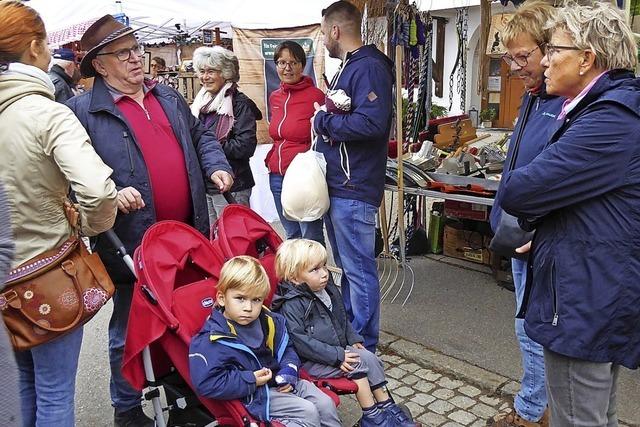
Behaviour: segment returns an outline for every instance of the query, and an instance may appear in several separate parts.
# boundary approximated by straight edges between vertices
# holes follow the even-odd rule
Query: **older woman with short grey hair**
[[[595,2],[591,5],[569,4],[560,10],[551,26],[552,34],[541,63],[545,68],[547,93],[566,97],[547,148],[526,167],[516,169],[504,175],[502,209],[520,218],[521,227],[535,230],[530,261],[532,277],[527,286],[520,316],[525,316],[525,329],[530,338],[543,345],[551,426],[616,426],[616,384],[620,365],[636,370],[640,364],[640,226],[640,82],[634,75],[637,59],[635,40],[623,13],[609,3]]]
[[[254,102],[238,90],[239,72],[239,63],[235,54],[229,50],[217,46],[215,47],[200,47],[194,51],[193,64],[202,86],[191,107],[191,111],[208,128],[215,133],[234,172],[234,184],[230,191],[238,203],[248,206],[252,188],[255,184],[249,163],[257,144],[256,121],[262,119],[262,114]],[[210,186],[208,190],[209,216],[212,225],[227,202],[214,187]]]

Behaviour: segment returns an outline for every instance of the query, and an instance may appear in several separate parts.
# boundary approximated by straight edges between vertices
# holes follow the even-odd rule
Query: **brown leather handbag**
[[[83,241],[75,233],[59,247],[41,254],[23,263],[10,272],[6,285],[0,294],[0,308],[14,348],[20,351],[29,349],[52,340],[76,328],[90,320],[113,295],[115,288],[98,254],[89,252]],[[67,217],[72,224],[77,223],[77,213],[65,203]]]

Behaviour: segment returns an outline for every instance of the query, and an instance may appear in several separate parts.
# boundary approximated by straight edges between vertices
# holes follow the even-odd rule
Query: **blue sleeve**
[[[243,398],[254,393],[256,389],[255,377],[252,370],[244,370],[237,366],[233,361],[226,357],[227,351],[220,349],[221,346],[206,342],[206,337],[195,337],[190,347],[189,358],[189,366],[192,384],[198,395],[224,400],[230,400]]]
[[[626,178],[625,173],[636,149],[637,136],[640,132],[640,125],[635,114],[617,104],[609,103],[600,103],[577,118],[559,139],[545,150],[528,165],[510,172],[503,178],[501,207],[507,212],[520,218],[531,219],[540,218],[554,211],[607,193],[623,185]]]
[[[240,159],[238,160],[248,159],[253,155],[257,146],[257,137],[256,133],[257,129],[256,118],[247,101],[240,101],[234,107],[234,122],[231,134],[223,146],[224,153],[228,159]]]
[[[381,62],[368,62],[366,67],[362,67],[353,75],[348,94],[351,98],[352,108],[349,114],[333,114],[321,111],[317,113],[314,123],[314,127],[317,133],[330,137],[336,141],[363,141],[378,140],[388,138],[389,127],[392,114],[393,99],[392,94],[393,79],[388,69]]]

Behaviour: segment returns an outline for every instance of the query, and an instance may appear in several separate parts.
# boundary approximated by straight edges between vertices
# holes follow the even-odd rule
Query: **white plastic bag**
[[[328,211],[330,203],[326,178],[326,162],[323,154],[312,149],[295,156],[288,168],[283,179],[281,195],[281,201],[284,215],[287,219],[300,222],[307,222],[314,221],[320,218]]]

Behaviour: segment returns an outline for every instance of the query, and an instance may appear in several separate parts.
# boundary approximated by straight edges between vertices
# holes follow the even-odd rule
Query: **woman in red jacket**
[[[312,222],[303,222],[291,221],[284,216],[281,201],[281,193],[283,177],[290,163],[297,154],[309,150],[311,142],[310,120],[314,112],[314,101],[324,105],[324,93],[315,86],[311,78],[302,74],[306,61],[306,56],[304,50],[298,43],[291,41],[283,41],[275,50],[274,58],[278,75],[281,81],[280,88],[273,92],[269,99],[272,114],[269,129],[269,133],[274,142],[273,147],[267,155],[265,162],[269,172],[270,187],[281,222],[285,230],[287,239],[301,237],[317,241],[324,245],[323,223],[322,218]]]

